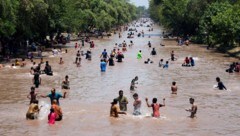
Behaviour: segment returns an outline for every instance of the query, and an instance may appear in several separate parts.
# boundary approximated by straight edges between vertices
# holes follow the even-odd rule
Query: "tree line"
[[[12,45],[19,44],[20,41],[32,40],[36,41],[40,41],[45,39],[48,34],[52,38],[54,34],[64,32],[89,32],[94,29],[101,31],[108,31],[112,28],[129,22],[137,18],[140,12],[141,8],[138,8],[133,5],[129,3],[129,0],[2,0],[0,3],[0,41],[2,46],[7,45]]]
[[[188,35],[188,34],[193,36],[192,40],[196,42],[208,44],[211,47],[218,45],[217,47],[223,51],[232,47],[239,46],[240,40],[240,0],[150,0],[150,6],[149,10],[151,18],[155,21],[158,22],[167,28],[171,30],[173,34],[180,36]]]

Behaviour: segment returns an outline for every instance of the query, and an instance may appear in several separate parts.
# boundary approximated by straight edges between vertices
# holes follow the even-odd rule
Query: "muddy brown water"
[[[142,38],[126,39],[127,32],[123,32],[123,38],[119,39],[117,35],[110,38],[100,39],[95,40],[96,47],[93,50],[92,61],[82,60],[82,66],[78,68],[73,64],[75,57],[76,49],[69,49],[69,53],[60,55],[66,63],[63,65],[58,65],[59,57],[45,58],[44,61],[48,60],[52,66],[55,75],[51,77],[42,75],[42,84],[37,92],[44,95],[49,93],[51,88],[54,87],[60,92],[61,83],[65,75],[69,75],[71,88],[66,99],[59,100],[64,114],[63,120],[50,127],[47,122],[47,113],[43,113],[42,119],[31,121],[26,121],[25,116],[28,107],[29,101],[26,97],[32,85],[31,81],[32,77],[29,73],[30,64],[25,68],[16,69],[4,68],[0,70],[0,136],[31,136],[54,135],[71,136],[75,135],[98,136],[120,136],[131,135],[144,136],[149,135],[189,136],[193,135],[202,136],[235,136],[240,134],[240,107],[240,74],[231,74],[224,72],[230,62],[236,61],[234,58],[226,57],[222,54],[215,53],[200,46],[191,45],[188,47],[178,47],[174,41],[164,41],[165,47],[158,45],[163,42],[161,38],[157,36],[147,37]],[[162,98],[166,98],[166,106],[160,109],[162,118],[156,119],[143,116],[137,117],[132,116],[133,106],[132,92],[129,91],[130,82],[135,76],[139,76],[138,87],[135,92],[137,92],[142,100],[142,105],[141,110],[144,115],[149,115],[153,109],[147,108],[144,98],[148,97],[151,103],[152,97],[158,97],[158,102],[162,103]],[[123,42],[124,39],[128,44],[131,39],[135,45],[125,53],[125,58],[123,63],[118,63],[113,67],[108,67],[105,73],[100,73],[99,63],[100,61],[99,56],[105,47],[109,53],[112,49],[115,43]],[[128,98],[129,102],[128,107],[128,115],[115,119],[109,117],[110,102],[117,96],[120,89],[124,90],[124,95]],[[191,107],[188,101],[189,97],[194,97],[198,106],[197,118],[193,119],[188,118],[189,113],[184,110]],[[166,61],[170,56],[171,50],[174,50],[178,58],[176,62],[170,62],[169,69],[163,69],[158,67],[158,61],[162,58]],[[192,56],[196,58],[196,66],[192,68],[188,67],[182,67],[181,64],[186,56]],[[218,75],[230,91],[220,91],[212,88]],[[179,89],[177,96],[171,95],[170,88],[172,81],[176,81]],[[150,50],[147,45],[150,40],[157,51],[157,56],[151,57]],[[139,50],[143,50],[143,60],[137,60],[136,56]],[[50,102],[48,98],[39,98],[40,102],[48,106]],[[162,30],[159,26],[155,26],[154,31],[149,33],[158,34]],[[143,64],[146,59],[150,58],[155,62],[152,64]],[[139,27],[138,30],[144,30],[147,34],[147,27]],[[74,42],[67,45],[74,46]],[[84,52],[88,47],[84,47]]]

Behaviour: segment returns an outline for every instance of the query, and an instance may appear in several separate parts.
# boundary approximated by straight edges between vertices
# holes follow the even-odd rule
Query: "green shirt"
[[[117,98],[119,102],[119,106],[121,111],[127,111],[127,105],[128,101],[126,97],[124,95],[121,99],[120,97]]]

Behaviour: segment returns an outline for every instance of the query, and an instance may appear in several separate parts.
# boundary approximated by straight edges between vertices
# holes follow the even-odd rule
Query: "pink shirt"
[[[48,116],[48,123],[51,124],[55,124],[55,120],[57,116],[56,113],[50,113]]]
[[[159,113],[160,105],[156,103],[154,104],[152,104],[153,112],[153,117],[160,117],[160,111]]]

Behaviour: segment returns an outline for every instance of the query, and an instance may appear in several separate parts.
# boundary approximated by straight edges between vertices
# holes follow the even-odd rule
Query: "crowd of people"
[[[66,98],[66,91],[62,94],[57,92],[54,87],[49,94],[45,95],[39,95],[35,90],[40,87],[42,83],[41,75],[45,74],[48,76],[53,76],[54,74],[51,66],[48,61],[44,61],[42,57],[37,65],[33,60],[33,57],[31,57],[32,66],[29,72],[33,75],[32,81],[33,85],[30,90],[30,92],[27,97],[30,101],[29,109],[26,114],[26,118],[30,120],[37,119],[40,111],[42,107],[39,104],[38,97],[45,98],[49,97],[50,99],[51,106],[48,117],[48,124],[55,124],[55,121],[61,121],[63,118],[63,112],[60,106],[59,98]],[[110,53],[105,48],[102,52],[100,56],[100,72],[107,72],[107,66],[116,66],[115,62],[119,63],[123,63],[123,60],[125,57],[124,53],[128,51],[128,48],[132,48],[134,46],[134,42],[132,41],[128,44],[125,40],[121,43],[116,43]],[[85,56],[85,59],[91,61],[92,57],[92,50],[95,46],[94,42],[89,39],[91,38],[87,37],[82,39],[80,44],[75,43],[76,54],[76,58],[74,62],[77,67],[81,67],[82,56]],[[129,103],[127,97],[123,95],[123,90],[120,90],[118,98],[114,98],[112,104],[111,102],[110,115],[112,117],[119,117],[119,114],[127,114],[127,106]],[[133,109],[132,115],[137,116],[142,115],[141,109],[142,105],[142,101],[139,96],[136,90],[139,78],[138,75],[131,80],[130,91],[134,92],[132,96],[134,100],[133,104]],[[164,107],[166,106],[165,102],[166,100],[164,97],[162,103],[158,103],[158,98],[153,98],[151,104],[146,97],[146,107],[152,108],[152,112],[151,116],[158,118],[160,117],[160,107]],[[168,70],[169,67],[169,61],[176,61],[179,57],[178,58],[173,50],[170,54],[170,58],[163,59],[163,58],[159,60],[158,66]],[[195,103],[195,98],[189,98],[189,103],[191,104],[191,108],[185,110],[190,112],[190,117],[194,118],[196,115],[198,107]],[[193,67],[196,65],[195,62],[194,57],[186,57],[182,65],[182,66],[187,67]],[[240,68],[240,63],[235,62],[225,71],[230,73],[239,72]],[[70,90],[70,82],[69,77],[67,74],[61,84],[62,90]],[[147,57],[143,57],[142,50],[139,50],[137,54],[136,59],[140,60],[143,58],[148,58],[143,64],[155,64],[154,61]],[[134,29],[130,29],[127,38],[134,38],[134,31],[137,32],[138,37],[144,36],[144,32],[143,30],[139,32],[135,27]],[[172,81],[171,92],[174,96],[178,94],[178,89],[176,81]],[[220,90],[228,90],[218,76],[216,80],[218,84],[216,87]],[[158,54],[151,41],[148,41],[147,46],[152,50],[150,55],[155,56]],[[138,22],[134,22],[132,26],[137,27],[139,23],[142,27],[145,22],[150,22],[150,27],[154,26],[151,21],[143,19]],[[23,67],[27,65],[25,59],[20,62],[17,58],[12,66],[19,66]],[[86,50],[85,54],[82,48],[85,46],[86,42],[90,44],[90,48]],[[189,45],[189,36],[187,36],[184,41],[185,45]],[[59,65],[65,65],[64,61],[61,56],[59,60]],[[181,45],[183,44],[183,38],[178,37],[178,44]],[[52,51],[54,55],[58,55],[58,50],[54,48]],[[121,32],[119,32],[119,38],[123,38]],[[153,32],[153,27],[148,30]],[[124,27],[124,30],[128,30],[128,27]],[[42,68],[42,64],[46,64],[44,68]],[[0,69],[5,66],[0,65]],[[67,53],[67,50],[64,51]]]

